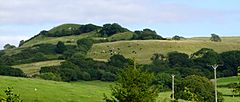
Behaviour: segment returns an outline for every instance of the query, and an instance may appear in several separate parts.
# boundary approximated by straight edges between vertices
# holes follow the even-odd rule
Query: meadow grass
[[[0,96],[4,96],[4,90],[8,87],[13,87],[14,89],[14,93],[20,94],[21,100],[22,98],[24,102],[74,102],[103,102],[103,94],[110,95],[110,85],[114,85],[114,83],[112,82],[92,81],[88,81],[70,82],[71,83],[65,82],[60,82],[44,80],[39,79],[27,78],[10,77],[6,76],[0,76]],[[224,96],[224,102],[240,102],[240,97],[232,97],[231,90],[232,89],[224,88],[218,88],[218,91],[222,92]],[[170,96],[171,92],[169,91],[167,92],[163,92],[159,93],[159,97],[155,100],[158,102],[170,102],[171,100]],[[228,77],[226,78],[222,78],[218,80],[219,84],[221,84],[226,83],[226,79],[228,82],[232,82],[233,77]],[[179,102],[188,102],[183,100],[179,100]],[[37,91],[34,91],[36,87]]]
[[[240,50],[240,44],[236,42],[224,42],[226,41],[220,42],[215,42],[200,40],[196,40],[188,39],[186,40],[175,41],[173,40],[139,40],[123,41],[111,42],[94,44],[91,50],[89,51],[88,56],[96,60],[107,61],[112,55],[110,52],[111,49],[113,53],[119,53],[123,55],[128,58],[135,58],[136,62],[142,64],[150,63],[151,62],[150,57],[155,53],[160,53],[166,55],[167,55],[167,53],[172,51],[176,51],[188,54],[190,55],[199,50],[202,48],[211,48],[220,53],[225,51],[236,50]]]
[[[0,87],[0,96],[4,96],[4,90],[8,87],[13,87],[14,89],[14,93],[19,93],[22,100],[23,98],[23,102],[99,102],[103,101],[103,95],[105,92],[108,96],[110,92],[109,86],[113,83],[104,82],[100,81],[85,81],[66,83],[68,82],[62,82],[48,81],[39,79],[21,78],[2,76],[0,76],[0,82],[1,80]],[[37,91],[34,91],[36,87]]]
[[[59,64],[65,60],[52,60],[50,61],[45,61],[37,62],[26,64],[22,64],[13,66],[14,68],[18,68],[22,70],[23,72],[29,76],[33,75],[34,74],[39,73],[39,69],[40,71],[41,67],[54,66],[61,65]]]

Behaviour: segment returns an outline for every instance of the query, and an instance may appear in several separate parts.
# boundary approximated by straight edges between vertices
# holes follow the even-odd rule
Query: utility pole
[[[217,102],[217,82],[216,73],[216,69],[217,69],[219,65],[215,64],[210,66],[214,69],[214,79],[215,93],[215,102]]]
[[[174,74],[170,75],[172,76],[172,100],[174,100],[174,79],[175,75]]]

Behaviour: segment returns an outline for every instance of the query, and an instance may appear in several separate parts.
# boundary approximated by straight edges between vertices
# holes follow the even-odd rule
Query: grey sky
[[[116,22],[132,30],[141,29],[148,27],[157,31],[159,35],[171,37],[176,34],[187,37],[196,36],[208,36],[212,33],[216,33],[225,36],[239,36],[239,32],[238,28],[240,19],[240,8],[238,5],[240,1],[236,0],[180,0],[111,0],[0,0],[0,47],[7,43],[17,44],[22,39],[27,39],[35,35],[42,30],[47,29],[47,30],[57,25],[64,23],[80,23],[78,24],[92,23],[100,25],[107,23]]]

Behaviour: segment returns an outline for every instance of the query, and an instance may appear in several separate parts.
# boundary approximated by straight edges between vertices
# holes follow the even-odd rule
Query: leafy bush
[[[101,36],[107,37],[117,33],[120,33],[128,31],[127,29],[122,27],[118,24],[116,23],[112,23],[114,24],[104,24],[102,28],[99,32],[101,34],[103,35]]]
[[[87,72],[83,72],[82,75],[82,80],[88,81],[91,80],[91,75]]]
[[[221,38],[219,36],[215,34],[211,34],[211,36],[210,40],[216,42],[221,42]]]
[[[143,29],[143,31],[134,31],[135,34],[134,34],[132,39],[135,40],[143,40],[156,39],[163,40],[164,38],[160,36],[154,31],[150,29]]]
[[[85,25],[81,25],[78,30],[78,33],[77,34],[87,33],[92,31],[96,31],[101,28],[101,27],[91,24],[87,24]]]
[[[0,75],[12,76],[21,77],[25,77],[26,76],[22,70],[17,68],[12,68],[8,66],[0,66]]]
[[[101,80],[104,81],[114,81],[116,79],[116,75],[110,72],[104,72],[102,75]]]
[[[13,88],[8,87],[4,92],[5,92],[5,96],[4,97],[0,99],[1,102],[21,102],[24,101],[20,99],[20,95],[18,94],[14,94],[13,92]]]
[[[155,101],[156,97],[158,97],[159,89],[160,88],[152,84],[154,78],[153,74],[151,74],[147,72],[142,71],[139,69],[131,67],[130,67],[122,70],[118,75],[118,79],[115,85],[111,89],[112,98],[110,99],[105,96],[105,100],[108,102],[150,102]]]
[[[207,102],[214,102],[215,99],[214,94],[214,87],[213,83],[208,80],[207,78],[194,75],[190,76],[188,76],[185,78],[179,83],[178,82],[175,89],[175,93],[176,99],[182,99],[190,101]],[[223,97],[220,93],[218,96],[218,102],[223,102]]]
[[[66,50],[66,47],[64,43],[60,41],[59,41],[56,46],[56,50],[55,48],[56,53],[61,54]]]
[[[42,73],[38,76],[40,76],[40,78],[47,80],[61,81],[61,78],[59,74],[49,72],[47,73]]]

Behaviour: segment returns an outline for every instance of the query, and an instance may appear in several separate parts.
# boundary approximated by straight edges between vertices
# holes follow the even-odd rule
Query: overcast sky
[[[48,30],[53,27],[65,23],[76,23],[80,24],[93,23],[99,25],[115,22],[131,30],[137,30],[145,28],[150,28],[155,30],[160,35],[164,37],[170,37],[176,35],[180,35],[185,37],[202,36],[210,36],[211,33],[215,33],[221,36],[240,36],[240,0],[0,0],[0,48],[7,43],[18,45],[18,42],[23,39],[27,39],[37,34],[42,30]]]

